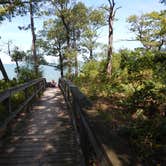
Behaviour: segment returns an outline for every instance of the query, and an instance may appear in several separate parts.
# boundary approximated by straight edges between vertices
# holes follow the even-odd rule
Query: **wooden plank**
[[[45,89],[45,79],[41,78],[39,79],[33,80],[29,82],[22,85],[17,86],[9,89],[4,92],[0,93],[0,102],[4,101],[5,99],[9,99],[9,103],[8,104],[10,116],[5,120],[4,124],[0,126],[0,129],[4,131],[8,125],[11,121],[13,119],[17,116],[19,112],[25,108],[29,103],[36,95],[37,94],[41,91]],[[10,101],[11,94],[13,94],[26,89],[30,87],[39,83],[42,82],[43,82],[43,85],[35,92],[20,105],[18,109],[13,112],[11,112],[11,99]]]
[[[6,91],[0,93],[0,102],[4,101],[6,99],[10,96],[10,90],[6,90]]]
[[[65,79],[60,79],[59,82],[59,86],[64,94],[65,97],[68,104],[71,109],[72,107],[72,118],[75,118],[74,123],[75,121],[75,125],[78,127],[78,131],[80,135],[80,139],[82,140],[82,145],[83,149],[85,147],[84,151],[86,156],[87,151],[86,146],[89,146],[85,143],[91,144],[89,145],[93,147],[94,154],[95,152],[94,156],[96,156],[96,160],[100,163],[101,166],[111,166],[112,164],[110,159],[109,158],[105,149],[101,143],[98,138],[93,131],[93,130],[90,125],[87,118],[86,117],[83,110],[86,108],[91,106],[91,103],[83,93],[81,93],[79,89],[73,84]],[[66,87],[68,87],[72,95],[71,96],[67,94]]]
[[[81,150],[76,138],[74,129],[73,128],[67,108],[63,106],[64,104],[63,99],[61,95],[59,95],[59,90],[57,89],[49,88],[38,102],[36,102],[32,110],[26,115],[24,123],[19,120],[20,125],[17,125],[16,128],[11,128],[12,133],[7,139],[5,143],[0,149],[0,165],[10,165],[8,166],[19,165],[23,166],[28,165],[47,165],[54,166],[52,165],[65,166],[85,166],[81,152]]]

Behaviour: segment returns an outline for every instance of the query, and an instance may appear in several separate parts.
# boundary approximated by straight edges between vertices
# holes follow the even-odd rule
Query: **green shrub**
[[[37,78],[42,77],[42,73],[40,70],[37,76],[34,71],[34,70],[24,66],[25,67],[20,68],[20,71],[18,77],[19,83],[23,83]]]
[[[165,156],[166,154],[165,155],[166,152],[162,150],[165,148],[166,142],[166,119],[164,119],[160,117],[155,117],[154,119],[148,120],[137,120],[137,121],[133,123],[128,132],[130,138],[130,142],[132,145],[133,149],[138,155],[141,159],[147,161],[152,164],[152,161],[148,161],[152,159],[157,161],[159,156]]]
[[[25,100],[25,95],[23,91],[16,93],[15,94],[11,96],[12,107],[12,111],[14,111],[17,107],[18,109],[19,105],[21,105]]]

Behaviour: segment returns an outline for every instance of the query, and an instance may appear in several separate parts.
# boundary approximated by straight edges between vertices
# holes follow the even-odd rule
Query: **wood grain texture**
[[[82,165],[82,160],[81,151],[77,141],[76,137],[66,105],[59,89],[52,88],[48,88],[44,93],[44,94],[38,102],[36,102],[31,111],[24,115],[20,115],[20,118],[17,118],[17,123],[11,129],[11,134],[3,141],[3,145],[0,149],[0,166],[20,166],[18,165],[24,166],[28,165],[29,166],[76,166]]]

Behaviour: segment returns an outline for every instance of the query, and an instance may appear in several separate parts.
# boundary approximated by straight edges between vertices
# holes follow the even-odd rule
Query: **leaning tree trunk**
[[[1,60],[0,58],[0,71],[1,71],[5,81],[7,81],[5,82],[9,81],[9,79],[5,69]]]
[[[34,64],[35,74],[38,75],[38,61],[36,51],[36,37],[35,32],[34,21],[33,8],[32,1],[30,1],[30,16],[31,26],[32,40],[32,49]]]

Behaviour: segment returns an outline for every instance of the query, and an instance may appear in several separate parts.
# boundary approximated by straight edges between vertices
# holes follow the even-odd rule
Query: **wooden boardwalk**
[[[17,119],[18,122],[13,124],[11,128],[10,135],[6,137],[2,144],[0,148],[0,166],[54,166],[78,166],[82,165],[81,163],[82,157],[79,145],[78,145],[75,132],[72,125],[67,108],[60,91],[58,88],[48,88],[44,93],[40,100],[36,102],[32,109],[26,113],[22,113]]]

